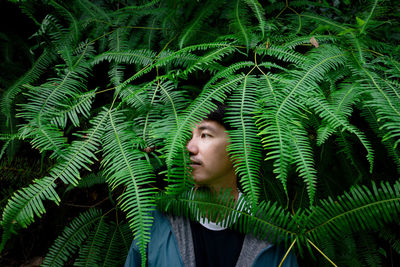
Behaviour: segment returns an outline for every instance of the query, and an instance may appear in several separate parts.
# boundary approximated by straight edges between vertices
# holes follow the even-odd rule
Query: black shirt
[[[217,267],[226,266],[228,267],[235,266],[240,254],[245,235],[231,229],[227,229],[216,231],[207,229],[199,223],[190,221],[193,240],[195,255],[196,267]]]

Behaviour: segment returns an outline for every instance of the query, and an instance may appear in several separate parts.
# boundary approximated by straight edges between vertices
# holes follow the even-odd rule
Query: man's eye
[[[201,136],[201,138],[207,138],[212,137],[210,135],[206,133],[202,133]]]

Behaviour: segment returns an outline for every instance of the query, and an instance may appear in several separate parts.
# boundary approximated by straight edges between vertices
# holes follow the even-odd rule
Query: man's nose
[[[188,142],[186,146],[187,149],[190,155],[194,155],[198,153],[198,148],[196,140],[193,138],[191,138]]]

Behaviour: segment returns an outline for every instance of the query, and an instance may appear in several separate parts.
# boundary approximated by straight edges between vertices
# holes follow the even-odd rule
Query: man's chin
[[[193,179],[196,186],[205,186],[206,184],[206,182],[204,178],[200,177],[193,176]]]

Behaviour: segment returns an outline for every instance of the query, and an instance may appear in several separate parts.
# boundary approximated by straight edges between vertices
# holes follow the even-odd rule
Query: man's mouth
[[[202,162],[200,160],[192,159],[191,160],[190,166],[193,167],[197,167],[202,165]]]

